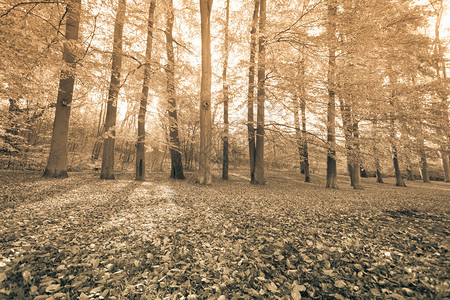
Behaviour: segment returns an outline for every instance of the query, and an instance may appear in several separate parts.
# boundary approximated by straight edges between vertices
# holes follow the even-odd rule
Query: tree
[[[265,35],[266,13],[266,0],[260,0],[260,5],[259,30],[258,53],[258,83],[257,106],[257,123],[256,136],[255,159],[255,177],[254,184],[265,185],[264,166],[264,140],[265,136],[264,132],[265,112],[265,82],[266,78],[265,69],[265,57],[266,53],[265,48],[266,39]]]
[[[299,67],[299,76],[300,86],[298,89],[298,96],[296,93],[294,96],[294,125],[296,134],[297,146],[300,159],[300,171],[305,177],[305,182],[310,182],[309,158],[308,149],[308,145],[306,123],[306,75],[305,77],[306,60],[304,51],[301,52],[301,57],[298,63]],[[299,110],[301,113],[301,122],[300,117]]]
[[[436,18],[435,25],[434,56],[434,65],[436,73],[436,77],[439,85],[439,91],[438,93],[442,100],[441,109],[442,126],[441,133],[442,137],[441,146],[441,153],[444,175],[444,181],[450,182],[450,129],[448,107],[448,86],[446,70],[446,66],[442,42],[440,38],[440,30],[442,19],[445,9],[445,0],[429,0]]]
[[[153,42],[154,13],[156,4],[156,0],[151,0],[148,15],[147,38],[145,58],[144,75],[142,89],[142,93],[140,101],[140,106],[138,118],[138,137],[136,147],[136,180],[145,180],[146,171],[145,156],[145,126],[147,105],[147,101],[149,90],[152,48]]]
[[[343,97],[339,97],[345,140],[345,145],[347,157],[347,166],[348,172],[350,177],[351,185],[354,189],[361,189],[360,180],[360,164],[358,158],[358,140],[357,142],[358,136],[357,130],[358,124],[352,111],[352,106],[348,103],[346,103]]]
[[[229,155],[229,137],[228,139],[229,131],[229,122],[228,118],[229,104],[229,89],[227,79],[228,58],[229,54],[229,20],[230,0],[226,0],[226,15],[225,28],[224,51],[224,58],[222,78],[223,82],[223,106],[224,104],[223,113],[224,126],[223,139],[223,158],[222,175],[222,179],[228,179]]]
[[[259,14],[260,0],[255,0],[252,20],[251,27],[250,51],[249,72],[248,78],[249,84],[248,83],[247,106],[247,117],[248,139],[249,149],[250,171],[250,182],[253,183],[255,182],[255,146],[256,148],[254,121],[254,101],[255,79],[255,74],[256,48],[257,42],[256,37]]]
[[[396,110],[395,100],[396,96],[393,79],[390,76],[390,80],[392,88],[392,94],[390,100],[389,98],[389,103],[392,109],[390,116],[390,126],[391,142],[392,156],[396,180],[396,186],[406,187],[405,183],[402,176],[401,171],[399,164],[398,150],[396,140],[397,131],[396,130],[394,113]]]
[[[212,145],[211,140],[212,137],[211,128],[211,56],[210,17],[212,8],[213,0],[200,0],[201,28],[202,52],[202,73],[201,82],[200,105],[200,154],[199,165],[198,182],[201,184],[212,184],[211,163],[211,149]]]
[[[377,146],[378,142],[380,142],[378,135],[377,120],[375,116],[373,123],[373,136],[374,140],[373,149],[374,160],[376,172],[377,183],[384,183],[383,179],[381,166],[379,154],[379,150]]]
[[[167,90],[169,109],[168,107],[169,125],[169,146],[171,157],[171,171],[170,178],[179,179],[184,179],[185,177],[183,171],[182,159],[180,145],[178,126],[177,104],[176,100],[175,81],[175,62],[173,46],[173,27],[174,21],[173,0],[169,0],[169,6],[167,14],[166,32],[165,30],[166,38],[167,65],[166,69],[167,83]]]
[[[336,132],[335,117],[335,105],[336,71],[335,69],[336,65],[336,14],[337,9],[335,0],[328,0],[327,5],[327,28],[328,58],[328,93],[327,116],[327,143],[327,179],[326,188],[337,188],[337,175],[336,152],[336,143],[335,136]]]
[[[75,76],[77,45],[79,29],[81,9],[81,0],[69,0],[67,6],[66,37],[63,52],[63,60],[66,65],[61,71],[56,107],[51,144],[50,152],[47,164],[43,176],[46,177],[67,177],[68,159],[68,137],[70,113],[74,87]]]
[[[119,0],[114,28],[113,51],[112,56],[111,77],[108,95],[106,116],[105,123],[105,135],[103,150],[101,175],[100,179],[115,179],[114,172],[114,164],[116,121],[118,96],[121,84],[120,81],[122,65],[123,26],[124,27],[126,7],[126,0]]]

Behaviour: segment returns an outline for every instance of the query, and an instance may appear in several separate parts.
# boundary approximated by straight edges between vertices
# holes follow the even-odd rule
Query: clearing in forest
[[[67,179],[45,179],[35,172],[1,171],[0,176],[1,200],[0,223],[0,299],[271,299],[420,298],[450,298],[449,265],[449,235],[450,187],[444,183],[409,182],[409,188],[397,188],[391,183],[379,185],[373,178],[363,178],[364,190],[353,190],[341,177],[338,190],[325,189],[325,178],[313,176],[311,184],[304,183],[298,176],[287,173],[268,172],[266,187],[250,185],[243,172],[230,172],[230,181],[215,180],[211,186],[197,185],[190,181],[167,180],[168,174],[151,174],[147,182],[136,182],[124,175],[115,180],[101,181],[97,174],[73,173]]]

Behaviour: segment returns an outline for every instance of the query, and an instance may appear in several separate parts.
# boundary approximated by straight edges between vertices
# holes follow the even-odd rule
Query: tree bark
[[[68,161],[68,137],[70,113],[74,87],[76,62],[76,45],[78,38],[81,9],[81,0],[72,0],[68,2],[67,11],[66,34],[66,41],[63,50],[63,59],[68,68],[63,67],[61,71],[57,99],[56,107],[50,151],[47,165],[43,174],[44,177],[67,177]]]
[[[260,7],[259,30],[259,39],[258,43],[259,47],[258,52],[258,85],[257,108],[257,125],[256,136],[255,159],[255,177],[254,184],[265,185],[264,166],[264,138],[265,106],[264,108],[265,100],[265,42],[266,44],[265,35],[266,11],[266,0],[260,0]]]
[[[112,67],[111,78],[108,97],[105,124],[105,132],[106,136],[104,140],[102,162],[101,179],[115,179],[114,172],[115,132],[118,98],[120,87],[120,82],[122,63],[123,30],[125,18],[126,6],[126,0],[119,0],[118,8],[114,28],[114,35],[112,59]]]
[[[146,52],[145,57],[144,76],[141,96],[140,103],[140,107],[138,117],[138,134],[136,148],[136,180],[140,181],[144,181],[146,177],[145,144],[145,126],[148,96],[149,90],[152,48],[153,42],[154,13],[156,5],[156,0],[152,0],[150,3],[148,17],[147,33]]]
[[[200,0],[201,26],[202,54],[202,71],[201,84],[200,107],[200,152],[198,180],[199,184],[212,184],[211,163],[211,150],[212,145],[211,118],[211,49],[210,24],[210,18],[213,1],[211,0]]]
[[[229,16],[229,12],[230,0],[226,0],[226,13],[225,30],[224,51],[224,55],[223,74],[222,72],[223,80],[223,103],[224,107],[223,116],[224,121],[223,144],[223,154],[222,175],[222,179],[226,180],[228,179],[229,157],[229,141],[228,137],[229,133],[229,122],[228,118],[229,102],[229,89],[227,79],[227,74],[229,51]]]
[[[179,179],[184,179],[184,177],[180,144],[178,126],[177,107],[175,85],[175,62],[173,46],[173,34],[172,36],[174,20],[173,5],[173,0],[169,0],[169,6],[167,14],[166,39],[167,65],[166,69],[168,102],[169,106],[168,110],[169,122],[169,147],[171,159],[171,169],[170,178]]]
[[[250,182],[253,184],[255,181],[255,152],[256,150],[254,120],[254,99],[255,81],[256,49],[257,41],[256,39],[257,27],[259,16],[259,12],[260,0],[255,0],[254,10],[252,19],[251,30],[250,52],[249,71],[248,99],[247,104],[248,120],[247,124],[248,132],[249,154],[250,166]]]
[[[336,13],[337,9],[335,0],[328,0],[327,5],[327,12],[328,26],[327,30],[328,36],[329,63],[328,70],[328,92],[329,96],[327,108],[327,140],[328,144],[327,155],[327,179],[326,188],[337,188],[337,172],[336,155],[335,126],[335,105],[336,71],[336,58],[335,54],[336,48]]]

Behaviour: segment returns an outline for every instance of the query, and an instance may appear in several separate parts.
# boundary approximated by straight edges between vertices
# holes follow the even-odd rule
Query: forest
[[[450,159],[449,79],[450,3],[445,0],[79,0],[0,0],[0,299],[294,299],[445,299],[450,297],[449,265]]]
[[[5,169],[24,169],[43,170],[48,177],[65,177],[68,171],[99,170],[101,178],[114,178],[115,172],[136,171],[136,179],[144,179],[152,171],[170,171],[173,178],[184,178],[184,171],[198,170],[198,182],[211,183],[211,169],[222,169],[222,178],[227,179],[229,167],[248,167],[251,183],[264,184],[264,168],[298,170],[307,182],[311,173],[327,173],[327,187],[335,187],[337,174],[348,174],[353,188],[361,188],[360,176],[376,176],[381,183],[384,176],[396,176],[396,185],[405,186],[405,179],[440,180],[449,181],[449,136],[447,60],[448,25],[445,21],[446,1],[269,1],[266,8],[261,1],[219,1],[201,9],[194,1],[181,1],[154,1],[149,3],[102,1],[7,1],[1,3],[1,133],[1,167]]]

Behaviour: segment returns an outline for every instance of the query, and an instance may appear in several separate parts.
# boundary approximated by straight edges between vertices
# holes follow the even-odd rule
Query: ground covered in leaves
[[[0,299],[295,299],[425,299],[450,297],[449,221],[450,203],[450,186],[445,183],[408,182],[409,188],[395,187],[391,179],[385,184],[376,184],[373,178],[363,179],[365,190],[352,190],[344,177],[340,178],[338,190],[325,189],[323,177],[313,176],[313,183],[303,183],[299,176],[285,172],[269,172],[267,186],[251,186],[245,177],[246,172],[233,171],[229,181],[215,180],[212,186],[197,186],[192,180],[176,181],[166,179],[167,174],[150,174],[148,182],[134,182],[130,176],[121,175],[114,181],[101,181],[95,173],[71,173],[68,179],[45,179],[35,172],[0,171]]]

